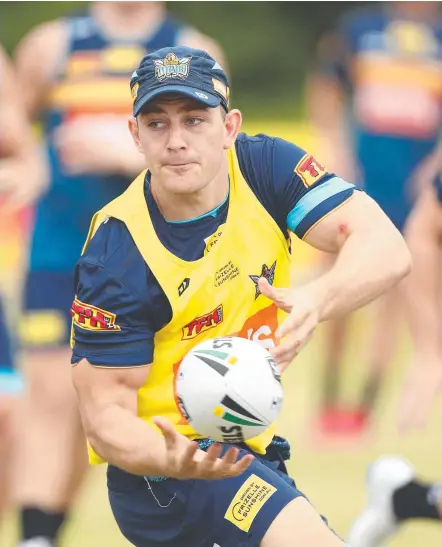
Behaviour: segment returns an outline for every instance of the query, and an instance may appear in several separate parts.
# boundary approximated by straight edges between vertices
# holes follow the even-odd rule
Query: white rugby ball
[[[176,390],[180,411],[197,433],[206,437],[222,442],[239,443],[257,436],[265,431],[275,420],[282,406],[283,392],[280,373],[277,365],[267,350],[260,345],[247,339],[236,337],[224,337],[207,340],[196,346],[185,356],[178,370]]]

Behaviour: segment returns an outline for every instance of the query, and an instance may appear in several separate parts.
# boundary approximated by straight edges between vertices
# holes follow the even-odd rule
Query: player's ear
[[[242,123],[242,116],[241,112],[237,109],[233,109],[227,113],[225,118],[224,125],[225,134],[224,143],[224,147],[227,151],[234,143],[241,129]]]
[[[133,117],[131,117],[128,121],[128,127],[138,151],[144,154],[141,144],[139,136],[139,127],[137,119]]]

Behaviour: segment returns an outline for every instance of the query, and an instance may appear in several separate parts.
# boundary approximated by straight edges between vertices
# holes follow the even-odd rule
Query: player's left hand
[[[269,284],[266,279],[260,277],[258,284],[261,294],[273,301],[279,308],[289,313],[285,321],[281,324],[276,332],[276,336],[283,341],[271,351],[282,372],[289,365],[311,338],[320,320],[320,311],[317,296],[313,290],[305,287],[294,289],[288,289],[276,288]]]
[[[442,391],[442,358],[423,356],[422,358],[416,357],[409,368],[404,385],[400,400],[398,414],[398,426],[401,432],[409,431],[414,428],[421,428],[425,426],[429,418],[434,403],[436,398]]]
[[[182,480],[196,479],[207,480],[217,480],[241,475],[251,464],[254,458],[250,453],[239,458],[239,448],[231,447],[221,456],[222,447],[220,443],[216,443],[210,446],[206,452],[199,449],[196,441],[191,441],[181,434],[177,432],[170,421],[162,417],[154,417],[153,421],[160,430],[164,438],[166,449],[165,476]]]

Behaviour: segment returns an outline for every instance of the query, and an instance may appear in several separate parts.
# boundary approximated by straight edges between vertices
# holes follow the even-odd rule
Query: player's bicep
[[[329,215],[336,209],[342,206],[353,194],[355,190],[355,186],[338,177],[324,172],[324,176],[316,182],[313,180],[311,185],[308,184],[310,175],[303,175],[303,181],[307,179],[307,184],[300,184],[298,175],[294,173],[292,184],[294,192],[297,186],[302,186],[291,200],[291,207],[286,218],[287,228],[301,239],[305,239],[311,230],[321,221]],[[307,159],[312,158],[309,155]]]
[[[92,366],[122,368],[142,366],[153,361],[153,342],[155,329],[151,321],[147,303],[145,299],[103,267],[89,262],[85,259],[80,259],[77,268],[76,296],[71,309],[73,333],[72,345],[73,349],[72,360],[73,365],[86,358]]]
[[[284,233],[290,231],[302,239],[316,223],[349,198],[354,191],[355,187],[341,178],[327,171],[324,165],[309,153],[294,144],[282,139],[271,139],[272,147],[266,146],[266,155],[259,165],[267,177],[263,177],[271,189],[269,193],[270,198],[266,204],[267,209]]]
[[[386,241],[392,238],[397,238],[399,244],[403,238],[375,201],[361,191],[355,191],[353,195],[339,206],[333,209],[329,214],[322,218],[309,230],[304,239],[307,243],[320,250],[327,252],[338,252],[348,237],[357,231],[379,236],[380,240]]]
[[[117,369],[111,369],[107,367],[93,366],[85,359],[83,359],[72,368],[72,378],[77,395],[85,429],[90,430],[94,428],[95,422],[107,407],[116,406],[137,414],[137,397],[138,391],[145,383],[150,370],[150,364],[133,368]]]

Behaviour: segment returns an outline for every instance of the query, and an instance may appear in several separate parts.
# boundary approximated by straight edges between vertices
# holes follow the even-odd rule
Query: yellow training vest
[[[274,333],[285,314],[263,296],[257,294],[256,283],[251,277],[274,271],[273,285],[288,288],[290,280],[290,258],[288,244],[277,224],[254,195],[241,173],[234,149],[228,151],[230,187],[229,208],[226,222],[207,241],[204,257],[192,262],[184,261],[167,250],[158,239],[147,208],[144,192],[145,171],[141,174],[122,195],[106,206],[94,216],[85,248],[105,217],[114,217],[124,222],[141,254],[161,286],[169,301],[173,312],[172,320],[154,337],[154,359],[145,385],[138,392],[138,416],[149,422],[153,416],[161,415],[172,421],[179,432],[191,439],[200,437],[187,422],[179,410],[175,395],[176,371],[182,359],[192,347],[207,339],[230,335],[235,335],[251,339],[268,347],[274,346]],[[273,425],[264,433],[246,442],[257,453],[264,453],[274,434]],[[102,461],[92,449],[90,455],[92,464]]]

